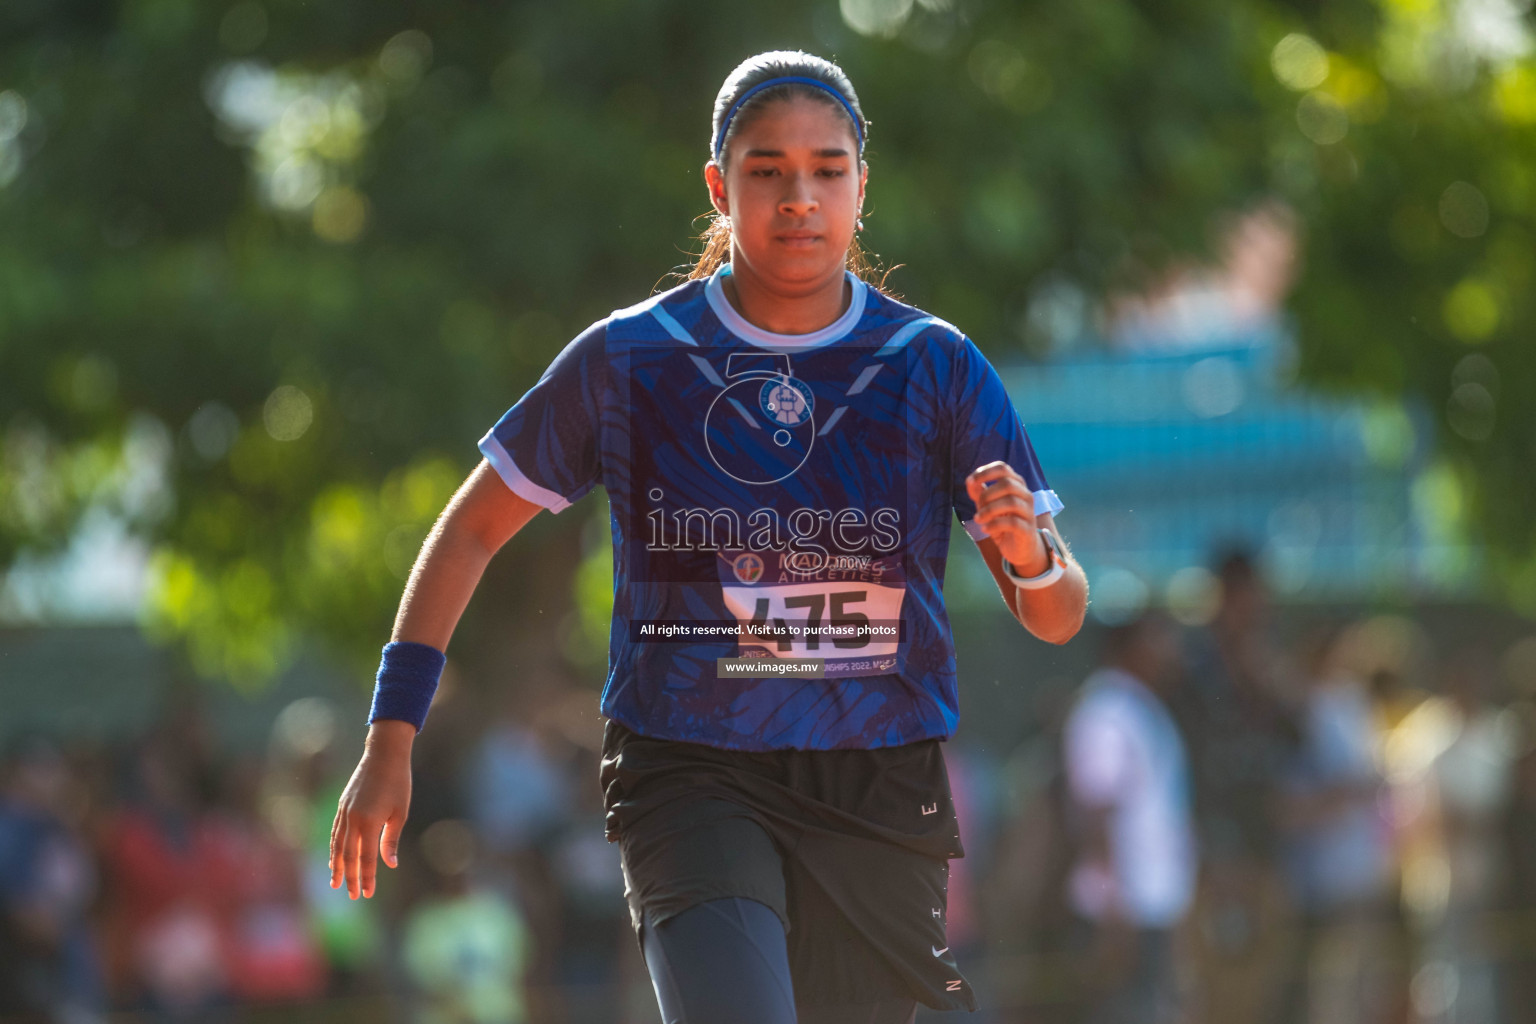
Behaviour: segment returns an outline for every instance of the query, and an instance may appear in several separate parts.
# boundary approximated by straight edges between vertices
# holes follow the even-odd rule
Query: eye
[[[752,170],[750,174],[755,177],[771,177],[778,173],[777,168],[769,167],[761,167]]]
[[[818,173],[826,177],[835,178],[845,176],[846,172],[843,168],[832,167],[830,168],[822,168]]]

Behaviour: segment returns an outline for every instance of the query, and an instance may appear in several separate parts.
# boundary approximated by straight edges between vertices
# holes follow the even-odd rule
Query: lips
[[[821,241],[822,236],[814,232],[802,231],[793,231],[779,234],[774,237],[781,243],[792,248],[809,248]]]

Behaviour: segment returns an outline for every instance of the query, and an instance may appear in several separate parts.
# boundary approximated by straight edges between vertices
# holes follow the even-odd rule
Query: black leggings
[[[913,1024],[917,1003],[909,997],[855,1006],[799,1006],[795,1004],[784,928],[775,912],[762,903],[737,897],[707,901],[654,926],[648,920],[642,930],[642,948],[665,1024]]]

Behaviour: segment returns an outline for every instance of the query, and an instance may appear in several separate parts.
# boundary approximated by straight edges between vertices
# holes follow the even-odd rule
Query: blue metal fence
[[[1244,544],[1261,556],[1279,593],[1293,600],[1357,600],[1407,590],[1419,596],[1449,597],[1465,592],[1474,582],[1478,554],[1457,540],[1449,524],[1456,511],[1435,507],[1432,421],[1423,410],[1397,403],[1325,395],[1292,384],[1290,347],[1284,337],[1267,331],[1219,348],[1163,354],[1120,354],[1099,350],[1043,364],[1000,369],[1054,488],[1065,503],[1061,528],[1100,589],[1101,609],[1162,597],[1208,563],[1215,547]]]

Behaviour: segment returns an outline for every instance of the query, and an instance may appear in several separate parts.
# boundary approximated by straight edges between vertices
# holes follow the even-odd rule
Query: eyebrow
[[[783,158],[787,155],[783,150],[761,149],[750,149],[743,155],[748,158],[754,157],[771,158]],[[845,157],[850,155],[848,150],[841,148],[829,148],[814,150],[812,156],[819,158],[828,158]]]

